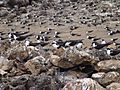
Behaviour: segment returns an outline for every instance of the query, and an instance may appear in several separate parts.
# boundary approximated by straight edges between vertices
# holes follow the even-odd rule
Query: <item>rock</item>
[[[25,6],[30,4],[32,0],[8,0],[8,2],[7,3],[11,6],[13,7],[15,5],[21,6]]]
[[[56,55],[52,55],[51,58],[50,62],[55,66],[57,66],[63,68],[70,68],[74,66],[74,65],[65,59],[63,59]]]
[[[77,71],[79,72],[70,70],[68,71],[62,72],[58,72],[56,76],[57,76],[57,77],[61,82],[61,83],[65,85],[66,84],[69,82],[71,82],[77,80],[79,77],[79,79],[82,78],[86,78],[88,75],[79,71]]]
[[[78,79],[72,82],[67,83],[62,90],[107,90],[104,88],[95,81],[89,78],[85,78],[83,79]]]
[[[0,17],[5,17],[10,13],[8,11],[3,9],[4,10],[0,10]]]
[[[61,89],[61,84],[59,80],[56,80],[58,79],[50,76],[48,76],[44,74],[43,75],[33,76],[29,79],[31,80],[28,80],[27,86],[29,89],[30,90],[57,90]]]
[[[41,71],[45,70],[44,64],[45,60],[46,59],[41,56],[37,56],[39,57],[36,57],[30,60],[25,63],[25,67],[34,75],[38,75]]]
[[[97,62],[97,60],[92,58],[87,54],[84,54],[80,52],[78,55],[78,53],[66,52],[61,56],[55,55],[51,55],[50,62],[55,66],[66,69],[70,68],[75,67],[85,62],[88,62],[92,64]]]
[[[109,60],[110,58],[106,52],[106,50],[100,50],[102,51],[96,50],[92,50],[92,52],[89,52],[93,55],[92,56],[96,57],[100,60]]]
[[[10,85],[14,87],[14,88],[20,85],[24,85],[27,84],[28,78],[29,80],[29,75],[22,75],[20,76],[16,76],[12,78],[10,78]]]
[[[1,56],[0,59],[0,69],[3,70],[7,70],[7,71],[11,69],[13,66],[13,61],[9,60],[8,59]]]
[[[92,74],[92,78],[95,79],[97,79],[104,78],[105,74],[105,72],[100,72]]]
[[[36,79],[35,83],[34,81],[36,89],[37,90],[59,90],[61,88],[61,84],[60,81],[55,78],[51,77],[52,76],[40,75],[42,76],[37,76]],[[32,87],[33,89],[33,86]]]
[[[11,90],[27,90],[25,85],[19,85],[15,87],[10,87]]]
[[[27,51],[16,51],[14,52],[15,51],[11,52],[8,58],[10,60],[17,60],[21,62],[26,62],[28,57],[29,57],[29,55]]]
[[[120,80],[120,74],[118,72],[112,71],[114,72],[110,72],[106,73],[102,72],[96,73],[92,75],[92,78],[100,83],[101,85],[106,86],[113,82],[119,82]]]
[[[0,90],[9,90],[9,86],[8,85],[4,83],[0,83]]]
[[[100,72],[101,70],[104,71],[115,70],[120,69],[120,61],[118,60],[104,60],[106,61],[101,61],[97,63],[98,69]]]
[[[5,70],[0,69],[0,75],[2,75],[2,76],[8,73],[4,71]]]
[[[0,1],[0,6],[4,6],[4,1]]]
[[[119,90],[120,88],[120,83],[112,82],[114,83],[112,83],[106,87],[108,90]]]
[[[72,2],[77,2],[79,0],[69,0]]]

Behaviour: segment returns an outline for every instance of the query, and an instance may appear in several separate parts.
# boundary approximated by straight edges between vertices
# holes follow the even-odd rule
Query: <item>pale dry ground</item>
[[[117,41],[118,43],[120,42],[120,34],[116,34],[112,36],[108,36],[106,30],[104,29],[106,25],[108,25],[117,29],[120,30],[120,24],[119,22],[109,22],[105,24],[97,26],[87,27],[86,25],[74,24],[80,27],[76,29],[72,32],[74,33],[81,34],[81,36],[71,36],[69,32],[70,32],[70,28],[69,30],[70,24],[68,24],[64,26],[56,26],[48,22],[46,24],[42,25],[41,25],[38,23],[33,23],[30,27],[30,32],[36,34],[38,34],[40,30],[41,31],[47,31],[48,26],[49,28],[53,28],[54,29],[53,34],[52,32],[49,36],[51,37],[51,40],[49,41],[53,40],[53,35],[54,31],[56,31],[60,32],[59,36],[60,36],[62,40],[72,40],[85,39],[84,42],[86,48],[86,46],[89,47],[91,46],[91,41],[87,39],[86,38],[86,31],[91,30],[95,30],[89,35],[92,36],[96,36],[102,38],[103,38],[107,41],[110,41],[111,38],[119,38]],[[11,30],[9,29],[13,27],[9,26],[8,26],[4,24],[0,24],[0,31],[8,32]],[[29,30],[27,28],[23,29],[20,28],[21,25],[18,23],[14,23],[15,27],[16,30],[19,31],[25,31]],[[31,38],[33,41],[34,43],[35,41],[35,37],[31,37]],[[118,24],[119,26],[116,27],[115,25]]]

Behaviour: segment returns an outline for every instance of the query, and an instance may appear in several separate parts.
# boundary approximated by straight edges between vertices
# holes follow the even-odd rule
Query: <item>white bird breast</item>
[[[98,46],[94,43],[91,45],[94,47]]]
[[[77,46],[78,48],[82,48],[83,43],[78,43]]]
[[[111,54],[111,50],[107,50],[107,54],[110,55]]]
[[[27,41],[25,42],[25,46],[27,46],[31,43],[28,41]]]
[[[54,48],[58,48],[60,46],[56,44],[52,44],[52,45]]]
[[[66,44],[65,42],[65,46],[69,46],[71,42],[67,42]]]

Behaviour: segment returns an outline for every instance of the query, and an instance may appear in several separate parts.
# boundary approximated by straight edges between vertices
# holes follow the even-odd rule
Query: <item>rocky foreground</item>
[[[87,40],[85,37],[85,32],[92,28],[94,34],[98,36],[107,40],[117,37],[119,43],[119,33],[111,36],[106,36],[104,28],[109,27],[114,31],[119,30],[120,12],[120,0],[0,0],[0,33],[5,35],[2,36],[7,39],[3,40],[0,40],[0,90],[120,90],[120,55],[112,56],[108,55],[106,51],[106,47],[101,49],[102,50],[90,49],[91,41]],[[53,36],[53,34],[48,34],[50,38],[48,41],[49,44],[43,48],[41,45],[33,46],[25,46],[24,41],[16,41],[13,43],[9,41],[7,35],[10,31],[29,31],[29,33],[34,33],[35,36],[40,31],[47,31],[45,30],[51,27],[61,33],[59,38],[64,40],[69,39],[75,39],[80,37],[79,33],[81,34],[81,38],[85,38],[85,46],[84,48],[68,47],[65,49],[61,48],[57,49],[51,48],[51,40],[58,38]],[[120,46],[112,45],[108,45],[107,48],[117,49],[118,50]],[[76,30],[77,35],[72,34],[72,38],[68,32],[71,30]],[[32,36],[31,35],[30,40],[34,42],[36,37]],[[86,28],[79,31],[77,31],[81,28]]]

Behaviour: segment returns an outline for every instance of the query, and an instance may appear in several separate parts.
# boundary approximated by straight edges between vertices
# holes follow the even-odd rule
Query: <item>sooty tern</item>
[[[114,56],[119,54],[120,52],[120,50],[114,49],[109,49],[108,47],[107,52],[107,54],[111,56]]]
[[[13,35],[14,40],[21,41],[22,41],[29,37],[30,36],[34,35],[32,34],[28,34],[30,35],[23,36],[19,36]]]
[[[64,45],[65,43],[65,47],[74,46],[78,44],[79,45],[82,43],[83,39],[79,40],[69,40],[65,41]]]
[[[39,42],[35,43],[34,43],[30,41],[27,39],[26,41],[25,39],[25,44],[26,48],[28,46],[36,46],[41,45],[43,47],[49,43],[42,42],[38,43]]]
[[[57,49],[61,47],[64,47],[64,42],[60,39],[56,41],[55,40],[52,42],[52,46]]]
[[[99,50],[106,46],[110,45],[111,44],[113,43],[109,42],[105,44],[101,44],[96,42],[92,42],[92,47]]]

